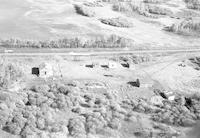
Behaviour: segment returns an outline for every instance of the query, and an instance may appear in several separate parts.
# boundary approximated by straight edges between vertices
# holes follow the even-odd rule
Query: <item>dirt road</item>
[[[3,51],[0,51],[0,55],[15,56],[39,56],[56,55],[73,56],[93,56],[110,55],[119,55],[136,54],[148,54],[165,53],[196,53],[200,52],[200,49],[186,49],[172,50],[174,49],[166,50],[111,50],[97,50],[99,51],[91,50],[84,50],[84,51],[77,49],[72,49],[74,50],[68,49],[62,49],[58,50],[58,48],[56,51],[49,49],[43,50],[45,49],[39,50],[40,49],[34,50],[24,50],[19,49],[17,50],[15,52],[15,50],[7,52]]]

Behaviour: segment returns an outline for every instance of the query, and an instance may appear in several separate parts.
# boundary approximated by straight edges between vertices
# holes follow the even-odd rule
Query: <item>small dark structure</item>
[[[108,77],[113,77],[113,75],[108,75],[106,74],[103,76]]]
[[[139,79],[135,79],[137,80],[133,82],[133,81],[128,82],[128,84],[133,86],[136,87],[140,87],[140,83]]]
[[[140,87],[140,80],[138,79],[136,79],[136,83],[137,87]]]
[[[32,74],[38,76],[40,75],[40,72],[38,67],[33,67],[32,70]]]
[[[161,92],[159,93],[162,98],[167,99],[167,97],[165,93],[163,92]]]
[[[108,65],[101,65],[102,68],[109,68]]]
[[[185,106],[189,108],[192,107],[192,99],[190,98],[185,97]]]
[[[85,67],[90,68],[94,68],[94,65],[92,64],[90,65],[85,65]]]
[[[129,63],[121,63],[122,66],[126,68],[130,68],[130,67]]]

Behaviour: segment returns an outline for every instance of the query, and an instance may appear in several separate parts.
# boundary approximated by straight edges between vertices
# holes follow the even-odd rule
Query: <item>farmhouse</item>
[[[43,63],[38,66],[40,67],[33,67],[32,70],[32,74],[37,75],[39,77],[43,78],[47,78],[53,76],[53,69],[51,65],[47,63]]]

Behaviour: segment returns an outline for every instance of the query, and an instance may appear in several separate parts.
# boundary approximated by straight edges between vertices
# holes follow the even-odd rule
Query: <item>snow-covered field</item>
[[[69,37],[92,38],[98,36],[113,34],[133,39],[136,45],[140,45],[148,47],[172,47],[190,47],[199,45],[200,39],[197,37],[181,36],[176,34],[164,32],[163,29],[166,25],[170,25],[178,20],[169,16],[163,16],[157,19],[154,19],[136,15],[132,16],[128,16],[124,13],[118,12],[112,10],[111,4],[107,3],[103,3],[103,7],[89,7],[92,11],[96,12],[94,17],[88,17],[77,14],[74,7],[74,4],[83,4],[83,1],[73,0],[22,0],[0,0],[0,38],[11,38],[34,39],[43,39],[43,40],[60,38]],[[134,24],[132,28],[121,28],[103,24],[98,20],[101,18],[115,18],[118,17],[122,17],[127,19]],[[181,0],[174,1],[170,1],[159,5],[162,7],[170,9],[174,13],[178,12],[186,8],[184,4]]]

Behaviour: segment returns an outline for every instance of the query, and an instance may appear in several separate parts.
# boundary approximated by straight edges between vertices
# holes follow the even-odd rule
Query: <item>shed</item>
[[[37,67],[33,67],[32,70],[32,74],[38,76],[39,76],[40,72],[39,73],[39,68]]]

